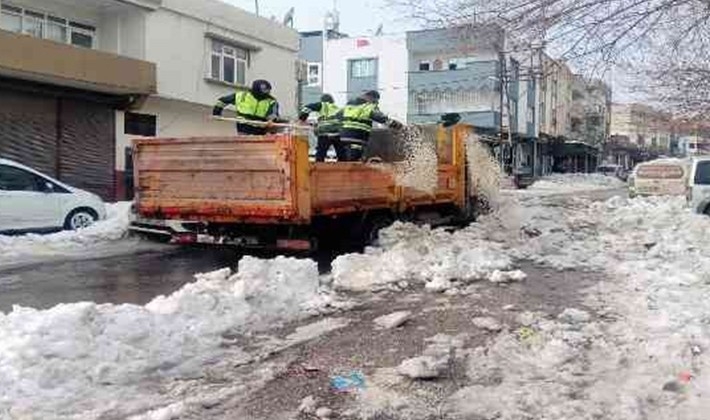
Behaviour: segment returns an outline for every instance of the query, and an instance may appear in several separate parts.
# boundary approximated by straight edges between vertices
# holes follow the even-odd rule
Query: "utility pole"
[[[505,60],[503,51],[499,55],[500,66],[499,77],[500,98],[499,125],[499,157],[501,169],[503,171],[505,171],[504,161],[503,132],[504,124],[503,120],[504,100],[504,85],[503,81],[504,75],[504,64]]]
[[[260,15],[259,10],[259,0],[255,0],[255,13],[258,17]]]

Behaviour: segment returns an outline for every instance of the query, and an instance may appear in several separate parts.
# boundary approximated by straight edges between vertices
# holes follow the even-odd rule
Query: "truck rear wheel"
[[[395,220],[393,216],[389,214],[379,214],[373,216],[365,221],[363,228],[363,241],[365,245],[376,245],[379,239],[379,231],[392,225]]]

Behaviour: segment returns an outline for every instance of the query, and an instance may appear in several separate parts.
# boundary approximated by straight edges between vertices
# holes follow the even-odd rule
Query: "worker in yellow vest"
[[[323,94],[319,102],[308,104],[303,107],[299,115],[299,119],[303,122],[308,118],[311,113],[318,113],[318,123],[316,127],[315,133],[318,139],[316,150],[316,162],[324,162],[329,148],[333,146],[339,161],[345,159],[344,149],[340,141],[340,134],[341,122],[336,116],[340,110],[334,102],[332,95],[328,94]]]
[[[277,101],[271,94],[272,86],[267,80],[255,80],[250,90],[239,92],[221,97],[213,109],[213,115],[217,116],[221,116],[224,108],[230,105],[235,107],[238,118],[251,121],[268,122],[277,122],[279,117],[279,106]],[[267,127],[238,122],[237,125],[237,132],[241,134],[254,135],[264,135],[269,131]]]
[[[345,159],[342,161],[358,161],[362,160],[364,154],[364,150],[369,140],[373,125],[373,121],[379,123],[388,125],[391,129],[400,129],[404,126],[397,121],[390,118],[379,110],[378,105],[380,97],[379,93],[373,90],[367,92],[361,96],[350,101],[338,114],[338,118],[342,121],[341,136],[340,140],[344,149]]]

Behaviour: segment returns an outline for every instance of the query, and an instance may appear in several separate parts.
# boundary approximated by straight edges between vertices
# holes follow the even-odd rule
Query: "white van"
[[[697,213],[710,215],[710,156],[695,157],[692,161],[687,193],[687,198],[689,206],[693,211]]]
[[[644,196],[662,195],[683,196],[686,194],[686,190],[690,169],[690,161],[682,159],[659,159],[642,163],[636,166],[629,180],[629,197]]]

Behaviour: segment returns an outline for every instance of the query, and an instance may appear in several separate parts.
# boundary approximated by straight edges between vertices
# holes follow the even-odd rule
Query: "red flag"
[[[365,47],[370,45],[370,42],[366,39],[358,39],[356,42],[357,49],[358,48]]]

